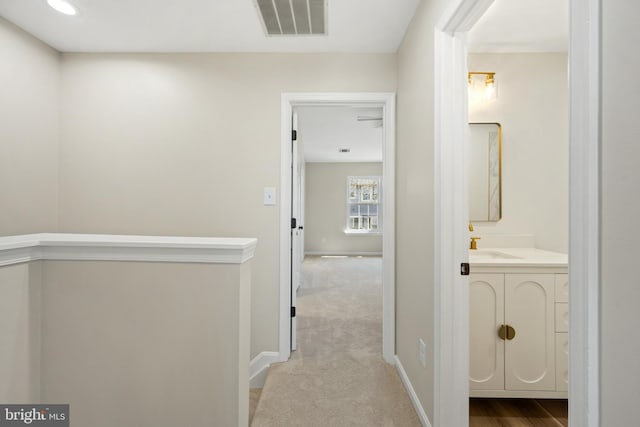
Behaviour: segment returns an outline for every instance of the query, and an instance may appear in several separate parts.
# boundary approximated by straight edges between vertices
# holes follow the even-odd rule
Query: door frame
[[[379,106],[383,108],[383,124],[384,128],[383,145],[383,215],[384,221],[382,237],[383,241],[383,288],[382,315],[383,319],[382,342],[382,354],[385,361],[393,364],[395,353],[395,107],[395,93],[379,92],[319,92],[315,93],[282,93],[281,98],[281,164],[280,187],[280,247],[279,251],[280,265],[279,332],[279,361],[287,361],[290,356],[290,270],[291,266],[290,229],[291,199],[291,116],[294,106],[354,105]]]
[[[468,310],[468,280],[459,275],[459,262],[467,262],[467,199],[453,196],[466,193],[466,168],[466,154],[464,129],[467,123],[466,82],[466,34],[493,2],[493,0],[459,0],[444,12],[435,29],[435,142],[435,257],[434,264],[435,308],[434,426],[468,426],[469,315]],[[570,0],[569,85],[569,130],[569,205],[570,345],[569,426],[594,427],[599,426],[599,320],[600,256],[599,252],[600,156],[600,0]]]

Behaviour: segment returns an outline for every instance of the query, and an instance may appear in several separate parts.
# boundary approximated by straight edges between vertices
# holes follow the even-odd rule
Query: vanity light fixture
[[[48,5],[57,11],[66,15],[70,15],[71,16],[76,15],[77,12],[75,7],[66,1],[64,0],[47,0]]]
[[[468,72],[469,91],[470,99],[476,99],[480,97],[475,93],[474,88],[474,76],[478,75],[481,76],[485,76],[484,83],[485,88],[484,91],[484,98],[487,100],[495,100],[497,97],[495,81],[495,72]]]

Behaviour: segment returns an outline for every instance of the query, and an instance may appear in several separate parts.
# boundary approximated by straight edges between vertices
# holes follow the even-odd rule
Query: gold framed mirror
[[[469,123],[468,154],[469,161],[468,176],[469,210],[469,221],[474,222],[498,222],[502,217],[502,126],[498,123]]]

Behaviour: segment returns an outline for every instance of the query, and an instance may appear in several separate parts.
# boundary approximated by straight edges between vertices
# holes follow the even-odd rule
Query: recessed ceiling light
[[[46,0],[50,7],[61,13],[68,15],[76,15],[77,12],[74,6],[67,2],[63,0]]]

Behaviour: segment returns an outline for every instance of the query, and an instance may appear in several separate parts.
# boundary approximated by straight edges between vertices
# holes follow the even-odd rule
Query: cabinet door
[[[515,337],[505,342],[505,384],[507,390],[543,391],[555,390],[555,303],[555,286],[553,274],[506,274],[505,279],[505,323],[515,328]]]
[[[469,297],[470,313],[470,390],[504,390],[504,341],[499,338],[497,334],[498,329],[504,322],[504,274],[471,274],[470,279]]]

